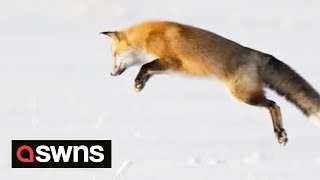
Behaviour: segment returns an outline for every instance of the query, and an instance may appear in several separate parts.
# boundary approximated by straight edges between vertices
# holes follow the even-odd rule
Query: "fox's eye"
[[[116,51],[115,53],[114,51],[113,56],[116,57],[117,55]]]

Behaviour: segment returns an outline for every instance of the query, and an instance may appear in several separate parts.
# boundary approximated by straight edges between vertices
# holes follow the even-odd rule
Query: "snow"
[[[129,160],[130,161],[127,161],[123,162],[123,163],[117,171],[115,176],[114,179],[114,180],[118,180],[119,179],[124,178],[128,170],[133,164],[133,162]]]
[[[294,68],[319,91],[319,62],[320,2],[315,0],[306,1],[300,0],[237,1],[233,0],[220,1],[204,0],[193,1],[173,0],[152,1],[144,0],[90,1],[80,0],[74,1],[58,0],[52,1],[38,0],[18,1],[0,1],[0,85],[0,134],[0,179],[28,180],[37,179],[83,180],[122,179],[157,180],[172,179],[195,180],[193,179],[285,180],[320,179],[320,130],[312,125],[296,108],[274,93],[268,90],[268,96],[280,105],[289,139],[287,146],[283,147],[278,144],[274,136],[269,115],[263,110],[232,101],[221,84],[215,80],[199,79],[169,75],[161,75],[153,77],[139,94],[133,91],[134,80],[139,68],[132,68],[119,77],[110,77],[112,58],[110,43],[98,34],[102,31],[122,29],[143,20],[160,19],[170,20],[189,24],[209,30],[247,46],[272,54]],[[111,139],[113,143],[112,169],[11,169],[11,143],[12,139]]]

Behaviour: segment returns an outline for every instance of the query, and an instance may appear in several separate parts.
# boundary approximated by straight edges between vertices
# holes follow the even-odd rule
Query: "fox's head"
[[[120,31],[113,31],[111,32],[103,32],[99,33],[102,34],[106,36],[111,41],[112,45],[112,52],[114,57],[114,61],[112,67],[111,75],[113,76],[117,76],[121,74],[128,68],[135,65],[139,65],[147,63],[152,61],[156,59],[154,56],[151,56],[146,53],[141,49],[140,49],[133,47],[132,43],[130,43],[126,34]]]

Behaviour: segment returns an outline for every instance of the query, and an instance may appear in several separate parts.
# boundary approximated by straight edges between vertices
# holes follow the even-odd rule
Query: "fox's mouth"
[[[118,71],[115,73],[111,73],[111,76],[117,76],[122,74],[126,69],[124,69],[126,68],[122,69]]]

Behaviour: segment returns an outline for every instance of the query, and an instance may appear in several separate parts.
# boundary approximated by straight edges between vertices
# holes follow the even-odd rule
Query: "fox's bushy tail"
[[[312,120],[318,125],[320,126],[320,96],[318,92],[302,77],[287,65],[279,60],[271,56],[267,56],[267,65],[263,67],[261,76],[265,84],[270,88],[276,91],[280,95],[284,96],[286,99],[294,104],[308,117]]]

